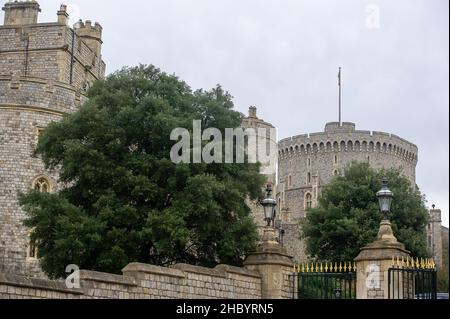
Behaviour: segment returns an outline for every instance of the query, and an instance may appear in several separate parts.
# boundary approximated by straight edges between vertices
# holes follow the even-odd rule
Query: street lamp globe
[[[391,209],[391,205],[394,197],[394,193],[389,190],[388,186],[388,182],[387,178],[383,178],[382,183],[382,189],[377,193],[377,197],[379,202],[379,205],[380,209],[384,216],[384,219],[387,220],[389,219],[388,215]]]

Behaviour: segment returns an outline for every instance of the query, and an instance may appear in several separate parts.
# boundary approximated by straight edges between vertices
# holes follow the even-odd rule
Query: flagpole
[[[340,66],[339,71],[339,126],[342,126],[342,102],[341,85],[341,70],[342,68]]]

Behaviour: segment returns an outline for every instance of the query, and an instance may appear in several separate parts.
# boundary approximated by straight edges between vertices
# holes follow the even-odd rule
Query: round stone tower
[[[22,224],[26,216],[17,203],[17,193],[35,189],[42,192],[52,192],[58,189],[58,172],[48,172],[40,160],[32,157],[40,133],[51,121],[59,121],[63,115],[76,111],[86,100],[86,90],[93,81],[103,78],[105,73],[105,65],[101,58],[100,51],[99,34],[100,26],[88,27],[97,37],[85,41],[88,31],[84,30],[79,33],[67,25],[69,17],[63,4],[57,14],[57,22],[47,23],[38,23],[39,4],[35,1],[15,1],[6,3],[3,9],[5,13],[4,25],[0,27],[0,272],[9,272],[34,276],[42,276],[38,265],[36,245],[29,240],[29,230]]]
[[[276,174],[277,152],[277,139],[276,128],[271,124],[257,117],[257,108],[252,105],[249,109],[249,113],[248,117],[243,118],[241,126],[246,129],[253,129],[256,135],[256,140],[252,142],[257,145],[250,145],[252,143],[249,139],[249,146],[248,149],[256,152],[255,160],[261,163],[261,174],[266,175],[267,184],[270,184],[273,188],[275,195],[276,191]],[[262,229],[267,225],[264,220],[264,212],[262,207],[258,202],[249,203],[249,204],[256,222],[262,233]],[[266,188],[265,186],[263,192]]]
[[[368,162],[374,169],[391,168],[399,168],[410,181],[412,186],[416,188],[416,168],[418,160],[418,148],[413,144],[395,135],[381,132],[359,131],[354,123],[327,123],[324,132],[301,135],[279,141],[278,149],[279,153],[278,172],[278,191],[277,196],[279,205],[281,209],[281,218],[286,234],[284,240],[285,245],[290,253],[298,259],[306,259],[303,243],[298,239],[300,232],[298,225],[299,218],[305,218],[305,211],[309,208],[315,206],[322,187],[328,184],[334,176],[340,174],[344,168],[353,162]]]

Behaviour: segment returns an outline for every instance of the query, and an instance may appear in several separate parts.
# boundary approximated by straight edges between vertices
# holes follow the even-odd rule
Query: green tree
[[[192,120],[202,120],[202,128],[213,127],[220,129],[240,127],[242,115],[233,110],[232,97],[219,86],[209,91],[193,91],[175,76],[165,74],[154,66],[141,66],[133,68],[125,68],[108,77],[105,81],[97,81],[88,93],[89,101],[77,112],[64,118],[61,122],[50,124],[40,138],[35,155],[40,156],[48,169],[60,169],[60,181],[65,187],[53,194],[43,194],[33,191],[20,195],[20,202],[29,216],[24,225],[33,229],[32,238],[37,240],[42,268],[52,278],[63,277],[66,265],[75,264],[84,269],[117,273],[130,262],[141,262],[164,265],[180,262],[212,267],[218,263],[241,265],[244,256],[255,248],[258,234],[245,199],[260,198],[264,178],[259,173],[259,164],[174,164],[170,158],[171,147],[177,142],[169,140],[173,128],[185,128],[192,132]]]
[[[428,257],[426,242],[426,226],[428,222],[428,216],[423,197],[418,190],[413,190],[409,181],[396,169],[377,171],[371,168],[368,163],[354,163],[346,168],[343,175],[335,177],[330,184],[325,187],[319,197],[317,207],[309,210],[306,217],[301,223],[309,255],[322,261],[351,261],[359,254],[360,249],[375,239],[383,216],[379,210],[376,194],[380,189],[382,177],[386,176],[389,180],[389,187],[395,196],[391,209],[390,219],[394,233],[399,241],[404,243],[413,256]]]

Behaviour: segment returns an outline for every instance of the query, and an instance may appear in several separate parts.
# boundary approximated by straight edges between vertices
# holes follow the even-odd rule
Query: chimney
[[[19,1],[11,1],[5,4],[5,5],[2,9],[5,13],[4,25],[7,26],[28,25],[37,24],[38,19],[38,15],[41,10],[39,4],[35,0]]]
[[[69,15],[67,12],[67,5],[62,4],[59,11],[57,12],[58,22],[59,24],[68,25],[69,19]]]
[[[257,118],[257,108],[255,106],[251,106],[249,109],[249,117],[252,118]]]

